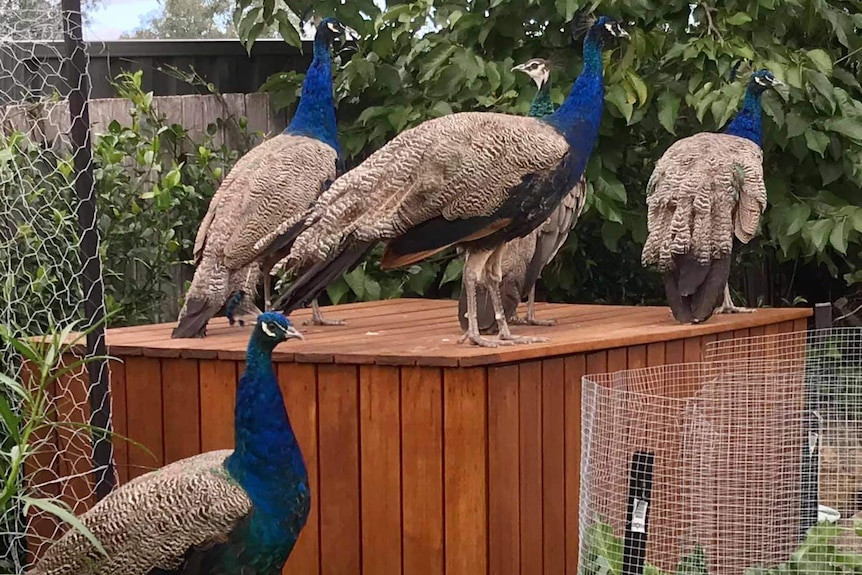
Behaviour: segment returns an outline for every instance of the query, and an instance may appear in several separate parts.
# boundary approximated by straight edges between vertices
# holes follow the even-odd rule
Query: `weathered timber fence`
[[[257,41],[249,55],[238,40],[127,40],[107,42],[86,42],[86,50],[90,59],[89,70],[92,98],[113,98],[118,94],[109,81],[123,71],[132,72],[144,70],[142,89],[153,92],[154,96],[196,94],[197,88],[160,70],[172,67],[187,71],[192,67],[222,93],[255,93],[270,75],[284,71],[305,71],[311,59],[312,42],[305,42],[301,51],[280,40],[262,39]],[[10,42],[11,49],[0,55],[0,69],[15,70],[14,77],[0,78],[0,97],[7,97],[7,101],[0,100],[0,105],[13,101],[50,96],[53,92],[66,93],[56,43]],[[21,65],[11,65],[11,59],[16,59]]]

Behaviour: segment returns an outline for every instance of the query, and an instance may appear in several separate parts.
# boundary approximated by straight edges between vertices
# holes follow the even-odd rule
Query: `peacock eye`
[[[262,331],[267,335],[274,338],[276,337],[276,333],[275,332],[270,325],[269,322],[262,322],[261,327]]]

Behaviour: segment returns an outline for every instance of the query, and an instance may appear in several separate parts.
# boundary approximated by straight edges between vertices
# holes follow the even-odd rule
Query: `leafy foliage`
[[[741,104],[746,76],[731,81],[730,71],[739,60],[749,61],[752,68],[769,67],[787,87],[764,96],[765,122],[764,154],[769,203],[760,240],[740,251],[742,269],[753,275],[755,262],[771,262],[761,267],[759,281],[746,281],[748,299],[768,304],[791,303],[801,289],[777,290],[772,277],[798,283],[815,277],[819,297],[831,276],[862,282],[862,210],[858,199],[862,178],[862,46],[860,2],[853,0],[735,0],[690,8],[688,1],[586,2],[579,0],[466,0],[390,2],[384,12],[371,0],[319,0],[313,4],[318,15],[334,15],[361,33],[360,50],[340,67],[336,78],[341,143],[355,164],[398,133],[427,119],[459,111],[482,110],[526,114],[535,89],[527,77],[516,76],[511,67],[532,57],[549,57],[558,65],[551,97],[561,103],[580,67],[580,48],[572,45],[567,24],[581,10],[590,9],[625,20],[632,37],[627,43],[609,43],[606,50],[606,106],[599,143],[587,169],[591,193],[582,220],[544,279],[553,299],[626,302],[662,299],[657,275],[640,267],[640,249],[645,237],[644,187],[657,158],[676,139],[701,131],[723,129]],[[303,73],[283,73],[272,76],[263,88],[276,95],[280,107],[291,107],[298,96]],[[240,0],[241,14],[253,10],[262,24],[284,19],[268,0]],[[301,15],[312,5],[304,0],[287,0],[287,7]],[[280,27],[285,40],[298,46],[297,30]],[[255,26],[239,31],[247,43],[255,38]]]

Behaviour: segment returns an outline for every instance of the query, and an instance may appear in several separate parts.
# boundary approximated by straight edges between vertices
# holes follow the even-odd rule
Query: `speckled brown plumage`
[[[188,549],[220,543],[252,509],[252,502],[242,488],[232,480],[222,464],[232,450],[220,450],[206,453],[179,461],[129,481],[78,518],[96,537],[108,553],[108,558],[102,557],[78,530],[71,529],[49,549],[31,571],[30,575],[144,575],[154,569],[169,571],[179,568]]]
[[[701,285],[711,284],[710,292],[720,291],[726,283],[734,236],[746,244],[756,233],[761,215],[766,208],[766,190],[763,180],[762,149],[751,140],[727,134],[702,133],[678,141],[672,145],[658,161],[647,185],[648,223],[649,234],[642,255],[643,265],[654,265],[665,274],[665,282],[670,282],[669,303],[680,321],[702,321],[710,315],[718,302],[713,302],[714,294],[707,297],[709,301],[695,302],[700,311],[680,313],[674,305],[674,298],[690,296],[701,290]]]
[[[307,209],[318,196],[326,183],[335,179],[336,151],[330,146],[314,138],[282,134],[262,143],[239,160],[213,197],[197,234],[194,250],[196,271],[179,318],[180,331],[201,332],[207,320],[219,311],[231,295],[241,290],[247,295],[239,305],[238,316],[259,313],[253,302],[262,273],[261,259],[279,260],[279,254],[267,254],[271,241],[301,221]],[[186,322],[190,329],[184,329],[183,319],[188,315],[201,320]]]
[[[288,259],[302,266],[324,259],[348,237],[361,243],[394,238],[414,226],[437,216],[452,220],[491,215],[507,199],[509,190],[519,184],[524,175],[554,169],[569,150],[569,144],[558,131],[539,120],[502,114],[465,112],[438,118],[401,133],[357,167],[341,177],[319,198],[309,217],[310,226],[296,238]]]

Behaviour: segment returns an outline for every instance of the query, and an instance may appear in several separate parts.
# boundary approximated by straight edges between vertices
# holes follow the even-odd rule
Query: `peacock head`
[[[757,94],[761,94],[768,89],[782,84],[768,69],[762,69],[753,73],[749,82],[749,89]]]
[[[347,27],[334,17],[327,17],[320,21],[317,27],[316,38],[322,39],[327,45],[331,45],[335,39],[340,39],[342,44],[349,38],[355,38],[355,32],[351,29]]]
[[[531,77],[539,89],[548,81],[550,73],[550,65],[548,61],[540,58],[534,58],[520,65],[514,66],[511,71],[519,71],[524,73]]]
[[[588,35],[595,40],[602,41],[608,37],[623,38],[629,38],[628,32],[622,27],[618,21],[611,17],[607,16],[601,16],[593,22]]]
[[[304,339],[301,333],[296,329],[288,318],[280,312],[269,311],[259,315],[252,335],[252,339],[257,342],[262,348],[270,350],[274,349],[277,345],[289,339]]]

